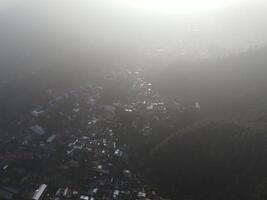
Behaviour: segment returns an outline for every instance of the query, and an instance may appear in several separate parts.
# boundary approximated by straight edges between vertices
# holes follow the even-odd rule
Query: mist
[[[4,0],[0,1],[0,200],[62,200],[66,199],[73,200],[122,200],[256,200],[267,199],[267,95],[266,91],[267,79],[267,3],[263,0],[197,0]]]
[[[119,1],[96,1],[92,0],[64,1],[59,0],[53,1],[34,1],[30,0],[18,1],[14,0],[9,2],[3,1],[1,7],[1,17],[0,21],[1,29],[0,41],[1,45],[1,55],[6,59],[13,60],[20,60],[44,63],[51,62],[66,63],[76,65],[90,65],[90,62],[101,64],[105,60],[106,64],[132,64],[151,65],[151,60],[161,61],[161,65],[166,65],[172,61],[185,56],[191,58],[206,57],[212,55],[221,56],[265,45],[266,39],[266,16],[265,11],[267,4],[262,1],[237,1],[232,5],[205,13],[200,13],[189,15],[165,15],[161,13],[149,12],[124,4]]]

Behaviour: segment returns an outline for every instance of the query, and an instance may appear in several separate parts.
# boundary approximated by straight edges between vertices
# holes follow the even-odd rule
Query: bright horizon
[[[144,12],[149,12],[157,14],[161,14],[175,16],[188,15],[192,16],[204,13],[222,9],[228,6],[230,6],[238,2],[240,2],[240,0],[223,0],[225,1],[219,0],[175,0],[137,0],[133,1],[129,0],[119,0],[122,5],[128,6],[133,9],[140,10]]]
[[[146,62],[152,57],[156,64],[156,59],[163,61],[166,65],[181,56],[196,57],[209,54],[217,54],[222,55],[234,52],[245,51],[256,46],[264,46],[267,42],[266,35],[267,3],[262,0],[227,0],[223,1],[215,0],[132,0],[39,0],[0,0],[0,9],[2,16],[0,20],[1,29],[0,41],[3,47],[1,54],[13,61],[15,56],[21,59],[36,59],[45,60],[44,62],[56,60],[69,62],[73,61],[73,57],[77,57],[77,61],[87,61],[89,53],[93,58],[100,58],[104,55],[112,60],[119,60],[133,62],[138,59]]]

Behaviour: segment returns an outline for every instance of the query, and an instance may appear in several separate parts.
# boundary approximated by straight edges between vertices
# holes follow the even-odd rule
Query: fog
[[[100,0],[42,0],[38,1],[30,0],[15,0],[9,1],[1,0],[0,5],[0,11],[1,15],[0,22],[1,27],[0,42],[1,57],[9,61],[21,63],[21,61],[43,64],[56,63],[75,65],[102,64],[122,64],[149,65],[160,62],[160,64],[165,65],[178,58],[183,57],[193,58],[214,56],[220,56],[253,48],[264,45],[266,41],[267,14],[265,14],[267,3],[259,0],[253,1],[232,0],[226,5],[207,10],[182,12],[179,8],[179,2],[175,4],[177,11],[173,8],[170,14],[133,5],[127,1],[116,0],[112,1]],[[153,8],[152,2],[146,6]],[[180,1],[181,5],[188,9],[184,3]],[[172,1],[164,1],[166,5]]]
[[[0,0],[0,196],[0,200],[36,199],[40,200],[83,199],[168,200],[256,200],[267,199],[267,95],[266,91],[267,81],[267,0]]]

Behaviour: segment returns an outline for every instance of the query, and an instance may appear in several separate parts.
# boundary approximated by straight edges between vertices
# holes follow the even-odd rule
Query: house
[[[200,109],[200,103],[198,102],[195,103],[195,108],[198,109]]]
[[[45,193],[47,189],[47,185],[45,184],[41,184],[43,185],[39,185],[41,186],[35,191],[33,195],[32,200],[41,200],[44,196]]]
[[[30,129],[31,131],[39,135],[43,135],[47,132],[43,129],[44,128],[38,125],[34,125],[36,126],[31,126]]]
[[[48,143],[52,143],[53,142],[57,135],[54,134],[52,135],[48,138],[46,142]]]
[[[33,110],[31,113],[33,117],[37,118],[38,116],[44,113],[44,111]]]

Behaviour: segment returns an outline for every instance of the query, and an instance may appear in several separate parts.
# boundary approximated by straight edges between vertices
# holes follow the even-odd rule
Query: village
[[[57,200],[66,199],[73,200],[122,199],[158,200],[163,199],[158,194],[156,188],[131,165],[128,144],[122,142],[116,130],[122,130],[123,125],[119,119],[118,115],[137,113],[149,116],[138,126],[138,118],[131,121],[131,125],[141,137],[149,137],[154,133],[150,125],[151,120],[157,120],[168,119],[170,109],[183,113],[185,108],[177,102],[170,102],[163,98],[156,92],[154,92],[152,84],[143,80],[141,72],[119,71],[108,76],[105,81],[111,81],[119,79],[132,80],[131,90],[135,95],[126,104],[118,101],[106,105],[101,98],[104,90],[103,86],[91,84],[69,91],[59,91],[49,88],[45,92],[46,103],[42,105],[33,105],[32,110],[22,114],[19,119],[14,121],[10,132],[1,132],[0,137],[0,199],[7,200],[27,200],[31,199],[38,200]],[[196,110],[201,108],[197,101],[192,107]]]

